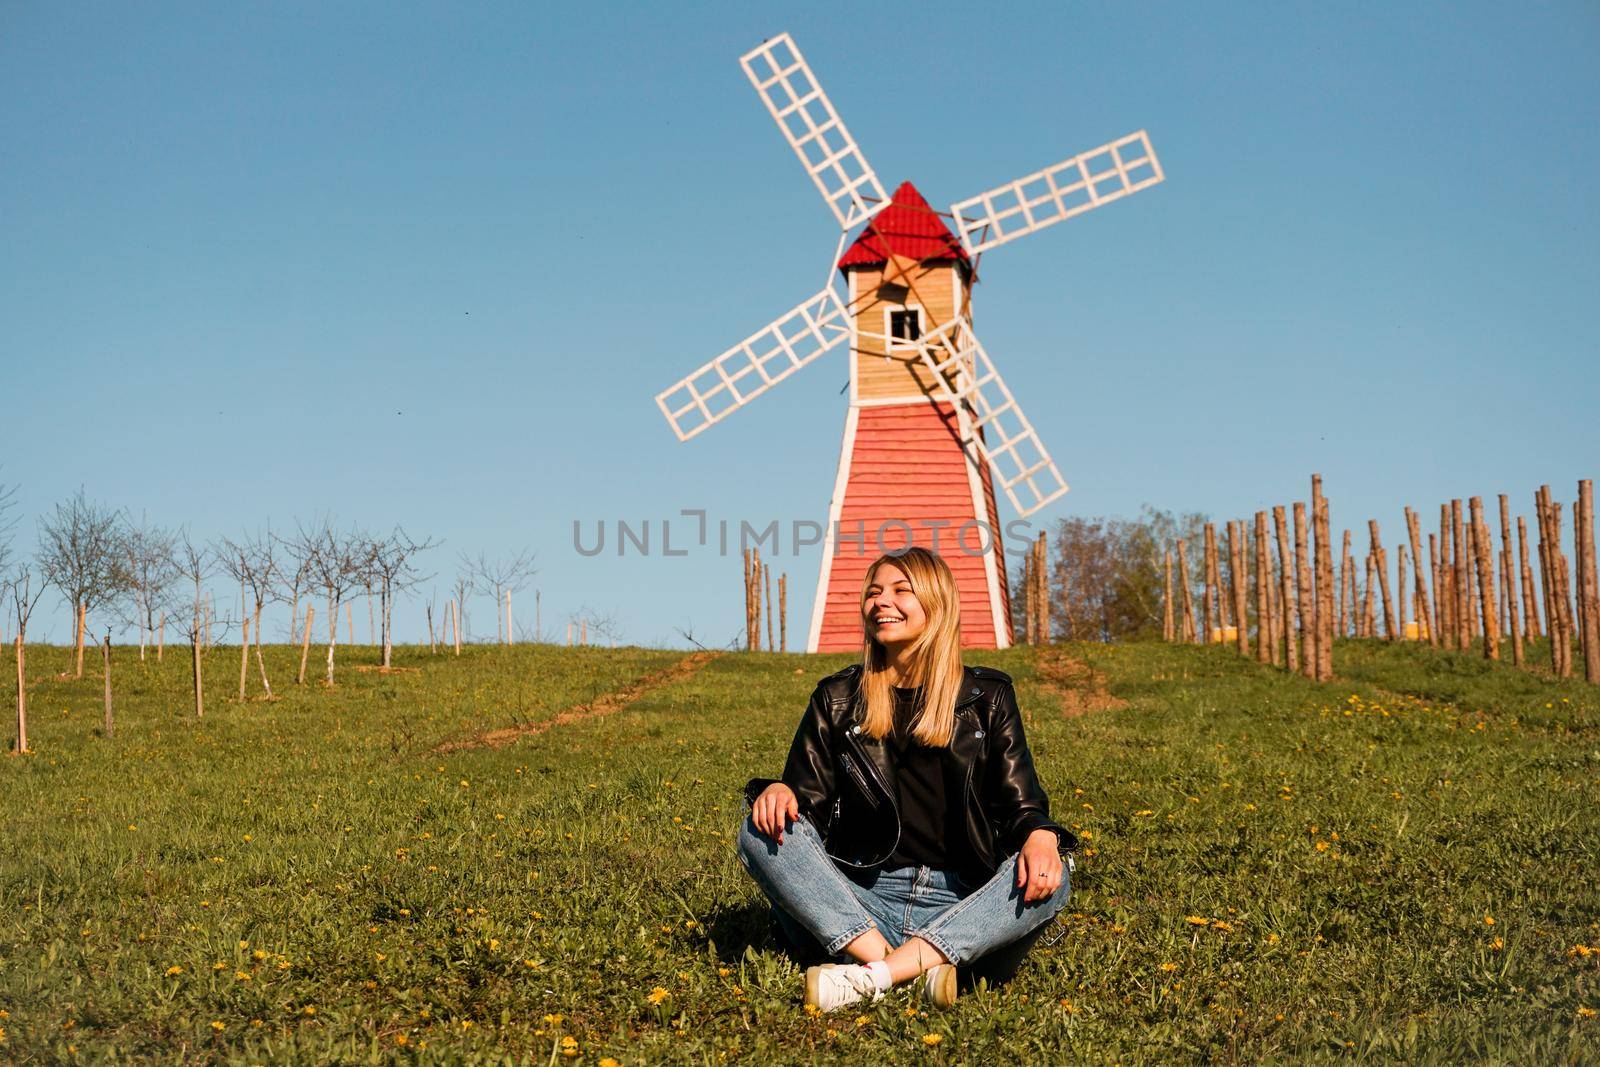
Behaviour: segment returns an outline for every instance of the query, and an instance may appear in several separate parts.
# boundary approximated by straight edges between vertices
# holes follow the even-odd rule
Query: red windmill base
[[[962,447],[952,405],[927,399],[909,404],[852,406],[847,413],[843,443],[808,650],[824,652],[860,650],[863,639],[861,593],[867,566],[882,553],[915,544],[937,551],[952,568],[960,593],[963,648],[1003,648],[1012,644],[1009,592],[994,495],[987,463],[975,462]]]

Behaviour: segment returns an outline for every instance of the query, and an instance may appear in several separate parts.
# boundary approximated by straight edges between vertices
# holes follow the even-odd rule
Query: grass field
[[[731,852],[746,778],[776,772],[814,682],[850,658],[725,654],[609,713],[567,722],[505,747],[439,749],[498,728],[538,723],[680,662],[682,653],[633,649],[471,647],[461,659],[398,649],[396,674],[354,670],[373,650],[345,649],[337,689],[287,684],[297,650],[268,650],[281,698],[236,703],[237,649],[211,653],[208,715],[191,718],[187,655],[140,665],[133,650],[118,650],[116,736],[100,736],[100,679],[58,680],[66,650],[32,651],[31,755],[0,760],[0,1058],[20,1062],[163,1060],[190,1062],[809,1062],[1151,1062],[1301,1060],[1600,1062],[1600,690],[1424,648],[1351,641],[1338,649],[1336,682],[1322,686],[1255,666],[1220,648],[1067,646],[1063,651],[1098,674],[1121,705],[1065,716],[1055,658],[1019,649],[970,657],[1013,673],[1054,814],[1078,829],[1086,847],[1059,941],[1035,950],[1016,982],[927,1015],[901,993],[859,1010],[814,1017],[799,1010],[800,974],[766,944],[766,906]]]

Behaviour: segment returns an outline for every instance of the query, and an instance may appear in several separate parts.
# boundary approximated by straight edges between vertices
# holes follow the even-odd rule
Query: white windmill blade
[[[963,314],[916,341],[922,359],[945,398],[955,404],[969,403],[973,411],[972,441],[1022,518],[1030,515],[1066,493],[1069,487],[974,333],[969,319]]]
[[[888,200],[883,188],[825,94],[789,34],[783,33],[741,57],[741,65],[843,229],[848,230],[863,222]]]
[[[1161,182],[1165,177],[1145,131],[1141,130],[954,205],[951,209],[961,243],[974,255],[1127,196]]]
[[[831,285],[657,395],[655,400],[680,440],[686,440],[709,427],[848,338],[848,315]]]

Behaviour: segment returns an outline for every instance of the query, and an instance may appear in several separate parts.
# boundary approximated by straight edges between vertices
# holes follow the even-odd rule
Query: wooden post
[[[1471,639],[1470,628],[1468,620],[1471,609],[1467,581],[1467,572],[1469,557],[1460,499],[1452,499],[1450,506],[1450,519],[1452,532],[1453,590],[1455,598],[1454,616],[1455,648],[1464,651],[1469,647]]]
[[[762,574],[765,602],[766,630],[767,647],[770,651],[775,648],[774,638],[772,592],[770,574],[770,564],[762,567]]]
[[[751,548],[750,553],[750,570],[748,576],[750,595],[750,604],[749,627],[750,632],[749,649],[754,652],[761,648],[760,634],[761,596],[759,578],[762,566],[758,548]]]
[[[1342,536],[1341,555],[1335,629],[1339,637],[1349,636],[1349,623],[1351,616],[1347,615],[1347,592],[1353,608],[1354,584],[1354,576],[1352,570],[1352,535],[1350,529],[1345,529]]]
[[[1386,554],[1382,546],[1378,523],[1374,520],[1369,520],[1370,548],[1378,569],[1378,578],[1381,592],[1385,640],[1396,640],[1395,613],[1390,591]]]
[[[248,672],[250,643],[249,634],[249,617],[241,617],[241,659],[239,675],[238,700],[242,702],[245,698]]]
[[[1443,574],[1439,555],[1437,534],[1428,534],[1430,570],[1434,595],[1433,604],[1434,608],[1433,619],[1440,627],[1444,626],[1444,619],[1442,593]],[[1435,647],[1449,647],[1441,631],[1432,631],[1432,639],[1430,643]]]
[[[1479,611],[1479,599],[1477,591],[1478,575],[1476,564],[1477,548],[1477,525],[1470,521],[1470,512],[1464,512],[1467,517],[1467,554],[1465,560],[1467,599],[1467,615],[1469,627],[1469,645],[1479,639],[1482,630]]]
[[[84,671],[84,647],[86,635],[86,604],[80,600],[75,603],[76,612],[75,627],[75,674],[77,678],[82,678]]]
[[[309,648],[312,632],[312,626],[314,615],[314,605],[308,604],[305,616],[305,623],[302,636],[302,652],[297,679],[297,685],[304,685],[307,667]]]
[[[1583,650],[1586,680],[1591,683],[1600,683],[1600,577],[1597,573],[1596,543],[1594,521],[1593,482],[1587,479],[1578,482],[1579,493],[1577,519],[1579,533],[1575,547],[1579,560],[1580,579],[1579,600],[1582,616]]]
[[[1406,640],[1405,629],[1406,597],[1406,580],[1408,576],[1405,569],[1406,553],[1406,544],[1402,541],[1395,551],[1395,626],[1395,640],[1400,641]],[[1422,637],[1422,633],[1418,631],[1418,637]]]
[[[512,605],[512,592],[509,588],[504,593],[504,610],[505,642],[508,646],[514,644],[512,625],[513,610]]]
[[[1474,495],[1469,500],[1471,521],[1474,533],[1479,615],[1481,622],[1482,647],[1485,658],[1499,660],[1499,616],[1494,588],[1495,584],[1491,541],[1483,515],[1482,498]]]
[[[25,637],[20,628],[15,640],[16,666],[16,754],[20,755],[28,752],[27,723],[27,701],[25,655]]]
[[[1042,529],[1037,537],[1038,555],[1037,580],[1041,644],[1051,644],[1053,623],[1050,593],[1049,564],[1047,534]]]
[[[114,734],[111,670],[111,640],[109,630],[105,636],[102,646],[104,691],[104,735],[110,739]]]
[[[1502,575],[1500,590],[1504,599],[1507,628],[1512,644],[1513,666],[1522,667],[1524,660],[1524,640],[1518,617],[1518,578],[1512,545],[1508,494],[1499,494],[1498,498],[1502,545],[1500,556],[1500,567]]]
[[[1330,506],[1323,489],[1321,474],[1312,474],[1313,513],[1311,517],[1316,538],[1315,573],[1317,609],[1316,624],[1318,654],[1314,677],[1321,682],[1332,679],[1333,624],[1334,577]]]
[[[1265,511],[1257,511],[1254,516],[1253,529],[1257,626],[1256,631],[1256,661],[1264,664],[1272,662],[1272,651],[1274,647],[1271,604],[1271,590],[1273,583],[1266,537],[1267,516]]]
[[[1278,553],[1281,589],[1280,600],[1280,613],[1284,644],[1284,660],[1286,669],[1292,672],[1299,672],[1299,662],[1297,642],[1297,623],[1298,607],[1296,598],[1297,572],[1289,547],[1287,518],[1284,506],[1279,505],[1273,507],[1273,516]]]
[[[1420,527],[1419,516],[1407,505],[1405,512],[1407,529],[1413,562],[1417,605],[1417,620],[1420,626],[1425,627],[1430,646],[1437,647],[1438,643],[1434,617],[1429,598],[1429,585],[1425,578],[1421,553]]]
[[[1163,620],[1162,636],[1164,642],[1170,643],[1174,642],[1174,632],[1176,620],[1173,601],[1173,555],[1171,550],[1166,550],[1164,554]]]
[[[1294,502],[1293,509],[1295,548],[1295,570],[1297,578],[1297,603],[1299,619],[1299,640],[1302,653],[1300,673],[1309,678],[1315,678],[1318,659],[1315,625],[1315,606],[1308,550],[1307,506],[1302,502]]]
[[[1525,517],[1518,515],[1517,522],[1520,570],[1524,617],[1524,638],[1529,639],[1542,636],[1543,631],[1537,607],[1537,598],[1529,559],[1527,526]]]
[[[784,571],[780,576],[778,587],[779,605],[779,652],[787,652],[786,625],[786,603],[787,575]]]
[[[1570,677],[1572,673],[1572,643],[1576,630],[1571,594],[1572,581],[1570,565],[1562,548],[1561,531],[1561,517],[1563,505],[1552,500],[1551,505],[1552,544],[1554,557],[1556,561],[1556,587],[1558,611],[1562,620],[1562,677]]]
[[[1560,623],[1553,594],[1554,570],[1550,557],[1549,510],[1547,502],[1548,486],[1541,486],[1535,493],[1535,519],[1538,531],[1537,552],[1540,570],[1540,583],[1547,632],[1550,644],[1551,668],[1553,673],[1559,674],[1560,660],[1558,642]]]
[[[1364,607],[1363,613],[1365,636],[1370,637],[1375,637],[1377,632],[1375,597],[1377,561],[1375,556],[1370,550],[1366,557],[1366,585]]]
[[[162,662],[164,651],[164,640],[165,614],[164,610],[160,614],[160,622],[158,632],[157,656],[158,662]]]
[[[1179,539],[1177,543],[1179,570],[1179,590],[1182,613],[1182,628],[1180,638],[1191,643],[1197,643],[1197,633],[1194,620],[1194,606],[1192,602],[1192,585],[1187,560],[1185,540]]]
[[[193,693],[196,718],[202,718],[204,709],[202,667],[201,659],[202,623],[201,609],[197,606],[191,640]]]
[[[1214,526],[1210,522],[1203,525],[1204,543],[1204,587],[1203,594],[1204,630],[1203,643],[1209,644],[1218,639],[1220,631],[1220,608],[1217,595],[1216,547]]]
[[[1231,566],[1231,553],[1232,520],[1226,520],[1224,530],[1217,540],[1217,586],[1221,632],[1218,637],[1219,643],[1228,641],[1227,630],[1234,625],[1234,595]],[[1228,551],[1230,555],[1224,562],[1223,551]]]
[[[1243,520],[1229,520],[1227,527],[1228,551],[1228,578],[1232,595],[1232,609],[1235,631],[1235,649],[1241,656],[1250,656],[1250,649],[1246,616],[1247,607],[1246,588],[1248,582],[1243,545]]]
[[[1270,530],[1267,536],[1268,544],[1268,565],[1269,585],[1268,592],[1270,635],[1270,662],[1275,667],[1283,667],[1283,658],[1284,626],[1281,593],[1283,586],[1283,577],[1277,567],[1273,553],[1275,540]]]

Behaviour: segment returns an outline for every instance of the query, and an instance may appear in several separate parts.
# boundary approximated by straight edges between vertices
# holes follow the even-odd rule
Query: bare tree
[[[16,486],[0,482],[0,599],[2,599],[12,576],[15,561],[13,557],[13,537],[18,521],[15,511]]]
[[[123,543],[125,537],[122,512],[89,501],[81,487],[67,503],[55,505],[53,514],[41,523],[39,561],[47,580],[67,599],[73,609],[77,678],[83,676],[84,620],[91,609],[115,600],[128,588]]]
[[[124,600],[124,620],[138,629],[140,642],[140,660],[145,660],[147,643],[154,640],[158,614],[169,606],[174,586],[180,577],[174,556],[176,539],[172,532],[151,524],[142,515],[139,523],[127,528],[123,542],[124,566],[127,576],[127,596]]]
[[[302,595],[310,590],[311,574],[310,558],[306,553],[306,546],[300,536],[276,537],[276,542],[280,561],[276,567],[279,583],[276,599],[290,605],[290,626],[289,641],[291,645],[299,643],[300,636],[298,628],[301,624],[299,603]]]
[[[380,599],[382,627],[382,667],[391,667],[392,651],[392,615],[395,596],[415,589],[420,583],[431,579],[433,575],[422,575],[415,567],[414,556],[437,546],[438,542],[431,539],[419,541],[412,538],[398,525],[388,537],[368,542],[367,556],[370,572],[375,579]]]
[[[269,532],[247,536],[236,542],[225,537],[219,540],[215,552],[220,565],[240,586],[250,603],[242,605],[242,610],[249,614],[248,626],[243,623],[242,656],[248,657],[250,642],[249,636],[253,631],[256,661],[265,693],[270,700],[272,691],[262,655],[261,616],[263,606],[276,598],[278,586],[277,562],[275,552],[279,541]],[[245,699],[246,664],[241,668],[240,699]]]
[[[518,593],[537,571],[533,566],[534,554],[531,549],[525,549],[511,556],[492,559],[480,552],[476,559],[470,559],[463,553],[460,558],[462,566],[476,589],[484,593],[493,593],[496,607],[497,631],[501,643],[509,643],[512,638],[505,625],[504,603],[506,595]]]
[[[465,569],[465,561],[463,556],[463,569],[458,571],[452,587],[455,606],[454,634],[457,654],[459,654],[459,646],[467,637],[468,630],[466,625],[467,615],[466,607],[467,601],[476,591],[470,572]]]
[[[333,685],[339,608],[353,590],[363,584],[368,555],[368,540],[355,530],[342,534],[335,531],[330,520],[325,518],[308,527],[299,524],[297,539],[300,543],[300,549],[308,563],[310,587],[323,595],[327,602],[329,633],[326,667],[326,683]]]
[[[15,655],[16,677],[16,734],[15,751],[20,754],[28,751],[27,732],[26,657],[26,638],[29,621],[48,584],[25,563],[15,563],[6,572],[0,572],[0,596],[10,600],[16,622]]]
[[[174,555],[175,566],[180,577],[186,579],[193,587],[192,613],[187,633],[191,649],[194,705],[196,717],[204,717],[204,695],[201,647],[204,635],[204,583],[213,572],[216,563],[211,552],[204,544],[196,543],[185,530],[180,530],[176,540]]]

